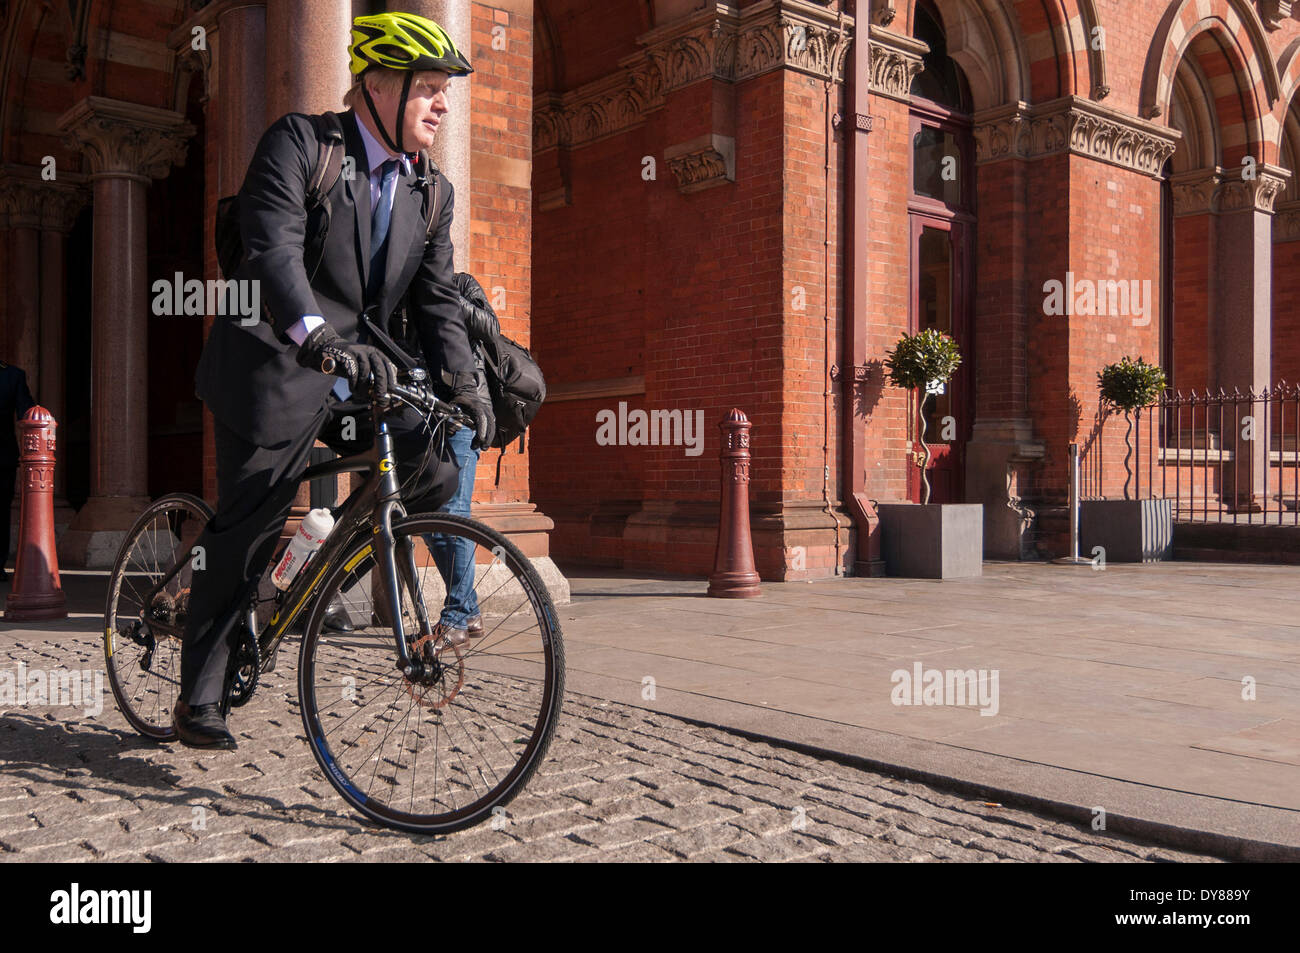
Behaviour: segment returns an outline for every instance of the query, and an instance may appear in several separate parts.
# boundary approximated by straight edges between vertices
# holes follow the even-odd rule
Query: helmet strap
[[[414,73],[406,70],[397,114],[396,135],[396,143],[392,138],[379,115],[368,88],[363,80],[362,87],[362,94],[372,118],[381,136],[388,148],[399,154],[403,153],[402,144],[403,135],[402,131],[404,114]]]
[[[404,121],[404,115],[408,102],[409,93],[414,75],[414,71],[406,69],[399,103],[397,117],[397,144],[396,149],[399,154],[404,152],[402,145]]]

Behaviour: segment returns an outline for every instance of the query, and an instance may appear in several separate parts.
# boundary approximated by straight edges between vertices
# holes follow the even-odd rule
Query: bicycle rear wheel
[[[212,516],[212,510],[202,499],[177,492],[158,499],[143,512],[124,539],[110,577],[105,615],[104,646],[108,678],[121,713],[138,732],[161,741],[175,740],[172,714],[180,689],[181,640],[178,633],[183,630],[193,572],[190,563],[194,544]],[[152,598],[147,596],[180,560],[186,563]]]
[[[445,833],[478,824],[522,790],[545,756],[559,716],[563,694],[564,662],[561,632],[550,597],[529,560],[503,535],[470,519],[442,513],[405,518],[394,525],[404,629],[413,657],[437,662],[433,672],[411,679],[397,669],[397,650],[375,552],[377,537],[359,537],[323,580],[305,628],[298,669],[303,720],[310,746],[329,783],[359,812],[386,826],[413,833]],[[458,647],[421,631],[422,612],[434,626],[447,599],[447,582],[420,537],[434,533],[441,542],[462,539],[475,555],[460,565],[473,573],[473,589],[483,621],[483,634]],[[335,597],[346,608],[355,630],[345,633],[322,628],[325,609]],[[402,557],[406,546],[413,547],[411,564]],[[444,572],[457,579],[456,568],[444,563]]]

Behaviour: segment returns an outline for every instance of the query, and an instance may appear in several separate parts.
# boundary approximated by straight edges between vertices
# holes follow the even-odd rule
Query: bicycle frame
[[[400,517],[407,515],[401,503],[392,438],[386,422],[377,414],[379,420],[374,445],[365,452],[318,464],[306,469],[299,483],[347,472],[367,473],[367,481],[350,494],[329,537],[299,573],[283,596],[281,605],[258,637],[267,654],[274,652],[286,631],[313,597],[320,581],[366,526],[373,524],[372,533],[379,536],[378,561],[384,584],[397,645],[399,669],[411,669],[411,661],[402,624],[396,548],[391,526],[396,512]],[[422,600],[414,599],[423,635],[431,634]],[[414,555],[407,546],[403,558],[410,563],[409,584],[414,581]],[[254,612],[252,604],[248,608],[250,631],[256,631]],[[373,550],[373,546],[353,559],[357,563]]]
[[[245,616],[249,631],[257,633],[259,648],[264,656],[273,654],[287,631],[316,593],[319,582],[367,525],[379,539],[377,558],[394,633],[398,657],[396,667],[409,676],[420,669],[412,662],[402,621],[398,572],[402,571],[411,590],[422,637],[433,633],[423,599],[419,597],[414,553],[408,542],[402,548],[400,568],[392,528],[395,513],[401,518],[407,514],[401,502],[392,437],[384,417],[385,408],[371,406],[377,424],[374,444],[366,451],[311,466],[299,477],[299,483],[347,472],[365,472],[367,480],[349,495],[329,536],[320,549],[315,552],[279,600],[279,606],[266,626],[259,630],[256,619],[256,587],[249,593]],[[192,553],[177,562],[143,598],[145,607],[194,558]],[[150,619],[145,625],[179,638],[183,635],[176,626]],[[422,400],[420,395],[397,386],[394,392],[420,411]],[[453,409],[434,398],[431,405],[445,414]],[[373,552],[373,546],[354,557],[354,564]]]

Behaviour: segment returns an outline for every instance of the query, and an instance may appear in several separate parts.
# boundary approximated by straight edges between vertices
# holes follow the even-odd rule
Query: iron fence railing
[[[1167,392],[1155,403],[1135,413],[1126,426],[1123,414],[1100,415],[1082,453],[1082,498],[1125,495],[1115,491],[1121,479],[1132,498],[1164,498],[1174,500],[1175,519],[1182,521],[1300,525],[1300,387],[1282,382],[1261,392]],[[1128,438],[1122,443],[1103,438],[1108,422],[1127,427]],[[1131,483],[1125,476],[1124,461],[1111,459],[1119,452],[1131,465]]]

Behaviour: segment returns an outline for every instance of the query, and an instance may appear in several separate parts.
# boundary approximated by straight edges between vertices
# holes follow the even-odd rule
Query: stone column
[[[84,198],[68,180],[80,178],[64,171],[58,181],[45,180],[37,167],[5,166],[0,202],[13,229],[7,236],[12,279],[7,281],[4,359],[26,371],[29,386],[37,402],[48,409],[58,423],[64,423],[64,350],[63,346],[64,290],[63,241]],[[73,516],[63,496],[64,463],[60,453],[55,473],[55,528],[62,530]],[[11,519],[16,527],[20,500],[16,495]]]
[[[1259,394],[1271,385],[1272,257],[1272,220],[1274,203],[1290,175],[1289,171],[1264,164],[1253,179],[1230,178],[1219,189],[1216,315],[1213,337],[1218,355],[1213,372],[1218,386],[1231,395],[1234,388]],[[1265,479],[1269,465],[1269,449],[1263,420],[1253,420],[1256,439],[1249,441],[1238,439],[1245,428],[1245,416],[1258,414],[1263,405],[1240,406],[1234,416],[1235,435],[1221,434],[1223,446],[1237,449],[1237,486],[1222,489],[1233,498],[1223,500],[1236,511],[1257,512],[1265,501]],[[1248,470],[1243,474],[1243,456],[1249,455]]]
[[[151,179],[164,177],[171,165],[184,162],[185,143],[196,132],[179,113],[91,95],[60,117],[57,125],[71,147],[83,150],[91,175],[94,205],[92,287],[92,371],[91,496],[61,541],[60,556],[65,565],[110,566],[126,531],[148,501],[147,470],[147,325],[149,302],[146,268],[146,188]]]
[[[66,267],[65,242],[88,195],[81,189],[66,183],[58,185],[50,182],[42,190],[41,218],[40,311],[40,376],[43,392],[39,402],[49,411],[58,426],[65,424],[66,399],[65,388]],[[74,517],[65,497],[65,453],[58,452],[54,473],[54,498],[56,532],[60,532]]]
[[[0,197],[9,218],[8,251],[9,272],[6,291],[7,303],[6,326],[6,361],[23,369],[26,373],[29,387],[38,403],[42,401],[40,365],[40,293],[39,270],[41,197],[37,180],[10,166],[5,168],[5,181],[0,190]]]
[[[262,128],[290,111],[312,114],[343,110],[342,97],[352,83],[348,55],[354,6],[352,0],[266,0],[265,35],[274,39],[265,45],[264,71],[267,80]],[[305,484],[299,488],[284,535],[291,535],[310,506],[310,488]],[[340,500],[345,496],[352,478],[343,474],[336,485]],[[241,165],[241,177],[256,143],[255,139]],[[293,43],[276,42],[276,37],[293,36]]]
[[[471,85],[473,74],[468,76],[453,78],[448,87],[448,112],[439,127],[431,153],[436,164],[453,184],[456,196],[452,233],[456,270],[469,269],[472,179],[471,174],[472,109],[471,104]],[[448,33],[466,58],[475,66],[471,40],[471,0],[388,0],[387,10],[413,13],[434,20]]]
[[[317,113],[342,110],[342,96],[351,84],[348,51],[353,11],[352,0],[266,0],[266,35],[273,39],[266,46],[265,64],[266,88],[266,119],[268,123],[289,112]],[[280,40],[292,36],[292,41]]]
[[[984,555],[991,558],[1020,559],[1033,557],[1031,529],[1034,513],[1025,498],[1046,452],[1045,442],[1035,434],[1028,398],[1027,344],[1038,298],[1029,292],[1028,271],[1034,252],[1032,236],[1014,220],[1017,212],[1027,206],[1032,172],[1031,164],[1009,150],[1002,155],[990,145],[1010,133],[1019,117],[1019,104],[985,111],[976,115],[974,135],[979,163],[974,180],[982,225],[989,230],[976,249],[973,324],[980,332],[975,335],[973,363],[978,372],[971,437],[966,446],[965,500],[984,503]]]
[[[218,0],[196,11],[168,37],[168,45],[177,55],[179,68],[189,68],[205,85],[204,105],[208,147],[204,226],[206,275],[210,279],[220,278],[211,241],[218,199],[238,192],[257,143],[266,128],[265,33],[266,10],[264,0]],[[211,503],[216,503],[215,451],[212,414],[203,408],[204,495]],[[195,52],[190,41],[197,27],[206,32],[207,50]],[[214,319],[210,314],[204,318],[205,339]]]

